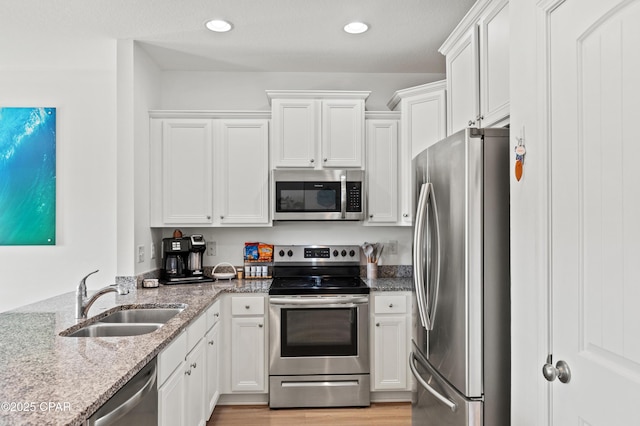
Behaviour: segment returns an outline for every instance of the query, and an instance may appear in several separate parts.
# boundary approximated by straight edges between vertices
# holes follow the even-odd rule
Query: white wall
[[[546,390],[549,386],[540,373],[546,356],[547,344],[546,318],[540,314],[546,304],[545,288],[547,280],[544,270],[547,253],[544,236],[546,232],[545,178],[547,165],[545,161],[546,153],[544,136],[539,129],[540,114],[538,100],[544,90],[538,87],[539,62],[537,57],[538,47],[536,37],[542,37],[536,32],[537,0],[509,2],[511,22],[510,67],[510,98],[512,143],[516,143],[515,137],[525,137],[526,153],[522,180],[518,183],[511,173],[511,243],[512,355],[511,359],[512,371],[512,424],[525,426],[549,424],[546,415]],[[511,171],[514,166],[514,154],[511,159]]]
[[[115,42],[102,40],[59,40],[52,37],[45,40],[22,40],[18,43],[3,37],[0,46],[0,106],[45,106],[57,108],[57,138],[56,142],[57,180],[56,218],[57,224],[57,244],[53,246],[0,246],[0,312],[64,292],[73,291],[83,275],[96,269],[101,271],[89,281],[90,289],[112,283],[116,274],[116,237],[117,231],[116,210],[116,109]]]
[[[135,142],[133,170],[135,186],[134,213],[134,236],[132,249],[133,253],[127,260],[135,265],[128,274],[138,275],[157,268],[155,259],[151,259],[151,245],[161,239],[160,230],[152,230],[149,225],[149,191],[149,121],[148,110],[159,109],[161,94],[161,71],[145,51],[134,43],[134,62],[133,66],[134,74],[134,106],[133,110],[134,124],[134,138]],[[137,247],[141,245],[145,249],[145,259],[142,263],[137,261]],[[161,257],[158,252],[157,258]]]
[[[380,242],[386,246],[378,265],[410,265],[412,252],[412,227],[369,227],[353,222],[276,222],[275,226],[268,228],[180,228],[185,235],[202,233],[206,241],[216,241],[217,256],[204,256],[203,262],[205,266],[214,266],[221,262],[228,262],[236,266],[243,264],[244,242],[261,242],[271,244],[311,244],[326,245],[330,244],[359,245],[365,242]],[[387,244],[390,240],[398,241],[398,255],[392,255]],[[173,229],[165,229],[163,237],[171,237]]]
[[[278,73],[252,72],[237,73],[221,72],[203,72],[165,71],[162,76],[162,109],[213,110],[270,110],[265,90],[359,90],[372,92],[366,103],[366,110],[371,111],[388,111],[387,103],[397,90],[398,90],[444,79],[444,74],[423,74],[339,73],[292,73],[282,72]]]

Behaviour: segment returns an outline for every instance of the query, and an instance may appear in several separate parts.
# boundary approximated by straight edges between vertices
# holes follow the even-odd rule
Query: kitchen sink
[[[74,331],[65,330],[59,334],[65,337],[116,337],[135,336],[150,333],[160,328],[168,321],[183,310],[185,307],[173,307],[167,308],[160,307],[156,308],[127,308],[116,311],[96,321],[89,321],[86,325],[81,328]]]
[[[149,333],[156,330],[162,326],[162,324],[128,324],[106,323],[97,322],[86,326],[70,334],[66,335],[68,337],[114,337],[135,336]]]
[[[117,311],[101,319],[100,322],[105,323],[135,323],[158,323],[163,324],[183,310],[182,308],[139,308],[137,309],[129,309]]]

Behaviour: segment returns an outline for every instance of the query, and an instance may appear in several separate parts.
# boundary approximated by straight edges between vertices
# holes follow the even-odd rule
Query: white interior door
[[[556,379],[552,385],[553,424],[605,426],[640,424],[637,406],[640,399],[640,277],[636,266],[640,263],[640,149],[637,125],[640,115],[640,0],[567,0],[555,2],[548,16],[550,134],[551,140],[551,240],[552,336],[553,366],[560,360],[566,361],[571,371],[571,380],[565,384]]]

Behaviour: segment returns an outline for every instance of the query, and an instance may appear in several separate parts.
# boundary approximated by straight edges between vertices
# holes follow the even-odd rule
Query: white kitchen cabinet
[[[207,419],[211,417],[220,396],[220,350],[221,346],[220,337],[221,303],[218,299],[207,311],[207,324],[208,330],[205,336],[206,346],[206,406],[207,410],[205,414]]]
[[[392,110],[401,112],[400,129],[398,171],[399,188],[398,193],[399,212],[398,225],[412,227],[415,197],[414,179],[412,173],[412,161],[414,157],[425,149],[447,136],[446,103],[446,81],[439,81],[397,91],[387,105]]]
[[[372,339],[372,365],[371,370],[372,378],[371,383],[372,391],[410,391],[410,383],[407,370],[410,336],[411,314],[410,292],[374,292],[372,295],[373,305],[371,321]]]
[[[186,412],[183,404],[185,392],[185,380],[184,367],[186,362],[185,358],[187,351],[187,333],[183,332],[166,347],[158,356],[158,422],[160,426],[167,426],[184,425]]]
[[[289,167],[321,169],[325,167],[356,168],[363,168],[364,130],[364,119],[365,101],[370,92],[316,91],[267,91],[272,107],[272,168],[284,168]]]
[[[366,118],[366,160],[367,218],[365,225],[381,224],[387,225],[394,224],[398,221],[398,137],[399,117],[396,113],[396,117],[384,118]],[[381,114],[376,116],[385,117]]]
[[[218,133],[215,145],[216,193],[218,197],[215,204],[216,212],[221,225],[269,225],[269,172],[268,119],[225,119],[216,121],[216,129]]]
[[[449,135],[468,126],[485,127],[505,125],[509,115],[509,29],[508,0],[478,0],[439,50],[446,58],[447,92],[447,123]]]
[[[247,111],[239,113],[211,111],[150,111],[150,223],[152,227],[179,226],[270,226],[268,202],[269,186],[269,138],[268,113]]]
[[[169,118],[158,121],[151,120],[151,146],[150,159],[152,167],[151,180],[151,197],[153,202],[151,212],[152,225],[178,225],[211,225],[213,216],[213,123],[210,119],[194,118]]]
[[[205,339],[201,338],[187,356],[185,366],[185,391],[184,395],[185,417],[185,426],[204,426],[206,423],[205,405],[206,401],[206,367],[205,348],[206,348]]]
[[[243,392],[262,393],[267,391],[266,385],[267,381],[266,355],[265,310],[265,296],[231,296],[231,388],[231,392]]]

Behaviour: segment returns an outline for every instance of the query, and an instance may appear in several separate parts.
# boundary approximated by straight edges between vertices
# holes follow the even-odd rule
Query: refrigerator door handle
[[[428,330],[432,330],[436,311],[440,280],[440,246],[439,223],[436,201],[432,183],[424,183],[421,187],[420,195],[417,208],[416,221],[414,232],[414,243],[413,262],[414,282],[421,322],[424,328]],[[434,220],[434,228],[432,231],[435,237],[435,251],[433,246],[428,254],[432,260],[432,265],[435,269],[435,287],[432,295],[425,294],[425,288],[424,265],[425,259],[423,251],[424,245],[425,227],[426,217],[430,206]]]
[[[411,352],[409,359],[409,366],[412,373],[415,378],[419,383],[423,387],[442,403],[444,404],[454,413],[457,409],[457,404],[441,394],[428,384],[424,380],[419,373],[415,364],[417,360],[413,352]]]
[[[413,247],[413,274],[419,315],[421,324],[425,329],[429,329],[427,326],[429,322],[427,318],[426,312],[424,282],[423,269],[424,271],[423,241],[426,211],[426,200],[428,188],[428,183],[421,186],[416,213],[416,221],[414,230]]]

